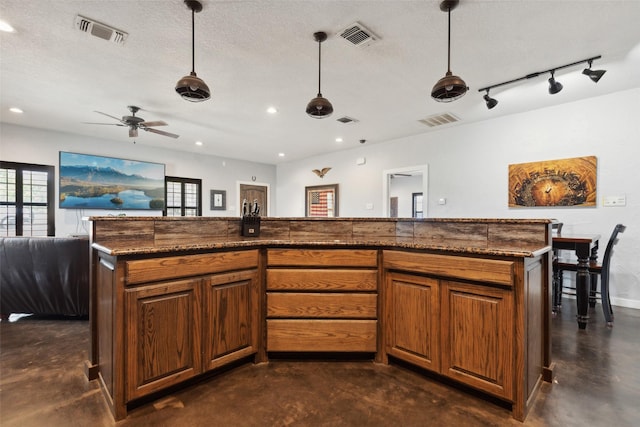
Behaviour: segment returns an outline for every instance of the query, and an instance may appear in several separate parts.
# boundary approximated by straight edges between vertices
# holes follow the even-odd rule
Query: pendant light
[[[184,0],[184,2],[192,12],[192,70],[190,74],[181,78],[177,83],[175,89],[178,94],[184,99],[191,102],[201,102],[210,99],[210,92],[209,88],[203,80],[197,77],[195,70],[195,18],[194,19],[195,13],[200,12],[203,8],[201,3],[196,0]]]
[[[431,93],[432,98],[439,102],[451,102],[461,97],[467,92],[468,88],[465,82],[460,77],[453,75],[450,69],[451,21],[451,12],[458,4],[460,0],[443,0],[440,5],[440,9],[443,11],[448,12],[448,70],[445,76],[438,81],[434,86]]]
[[[316,32],[314,35],[314,39],[318,42],[319,56],[318,79],[318,92],[317,97],[311,100],[306,107],[306,112],[310,117],[319,119],[329,117],[333,111],[333,106],[327,99],[322,96],[321,91],[321,43],[327,39],[327,34],[324,32]]]

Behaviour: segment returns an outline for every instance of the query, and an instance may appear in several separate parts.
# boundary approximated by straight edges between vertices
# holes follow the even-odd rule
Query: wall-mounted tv
[[[165,164],[122,159],[60,151],[59,208],[84,209],[148,210],[163,210],[165,205]]]

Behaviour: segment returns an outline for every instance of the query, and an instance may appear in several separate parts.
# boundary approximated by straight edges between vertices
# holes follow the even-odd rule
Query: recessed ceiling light
[[[14,113],[19,113],[19,114],[23,113],[23,110],[17,107],[13,107],[9,108],[9,112],[10,111]]]
[[[202,146],[203,144],[203,142],[201,141],[197,141],[196,140],[195,145]]]
[[[16,31],[15,30],[10,24],[3,20],[0,20],[0,31],[12,33]]]
[[[337,143],[343,142],[343,138],[339,137],[338,136],[335,140],[335,142],[339,142]]]
[[[274,107],[268,107],[266,111],[267,111],[267,113],[271,114],[275,114],[279,111]]]
[[[281,157],[285,157],[285,153],[280,152],[279,154],[278,152],[278,156]]]

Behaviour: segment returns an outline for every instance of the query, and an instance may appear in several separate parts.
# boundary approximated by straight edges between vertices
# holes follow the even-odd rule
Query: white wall
[[[202,179],[202,190],[203,216],[239,216],[239,211],[236,206],[238,182],[253,182],[251,177],[256,176],[255,184],[268,184],[272,193],[275,189],[276,168],[272,165],[255,163],[193,153],[151,147],[141,144],[125,143],[95,139],[80,136],[6,124],[0,126],[0,158],[5,161],[51,165],[56,166],[55,192],[58,196],[59,151],[65,151],[161,163],[165,164],[165,175],[191,178]],[[131,216],[163,215],[161,211],[141,211],[129,210],[125,211],[62,209],[57,208],[56,199],[56,235],[87,234],[86,222],[81,218],[89,216],[125,214]],[[210,211],[210,189],[227,190],[227,211]],[[271,194],[270,211],[275,212],[275,196]]]
[[[382,216],[382,170],[425,164],[429,166],[428,212],[429,217],[496,217],[519,218],[557,218],[564,223],[563,233],[601,234],[604,244],[616,223],[624,223],[629,228],[621,237],[612,261],[611,294],[613,304],[640,308],[640,263],[637,258],[640,251],[640,180],[636,174],[640,166],[640,88],[520,114],[502,117],[478,123],[464,124],[384,143],[359,146],[351,150],[279,165],[277,171],[277,216],[304,216],[304,186],[337,183],[340,187],[340,217],[369,217]],[[586,156],[595,155],[598,161],[597,192],[599,206],[588,208],[509,208],[507,198],[508,164]],[[626,195],[626,207],[602,207],[602,197]],[[327,166],[333,169],[321,180],[312,173],[312,169]],[[366,157],[365,165],[356,165],[356,158]],[[446,198],[446,205],[437,205],[439,198]],[[366,209],[367,203],[375,207],[371,210]]]

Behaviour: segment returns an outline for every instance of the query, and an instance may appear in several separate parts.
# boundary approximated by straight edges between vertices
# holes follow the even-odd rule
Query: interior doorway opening
[[[421,193],[422,208],[421,217],[428,218],[428,165],[418,165],[414,166],[384,170],[382,176],[383,195],[382,206],[383,208],[382,217],[414,217],[414,193]],[[393,213],[391,198],[397,199],[393,204]]]

